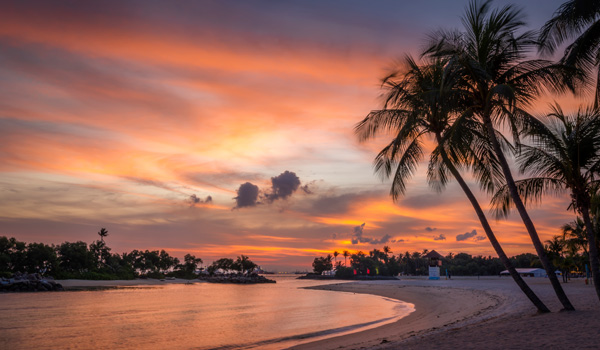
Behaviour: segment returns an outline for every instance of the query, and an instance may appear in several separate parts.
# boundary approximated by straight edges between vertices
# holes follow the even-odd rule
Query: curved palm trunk
[[[501,165],[504,176],[512,199],[530,236],[539,258],[546,272],[554,290],[559,300],[563,306],[564,310],[571,311],[575,310],[573,306],[564,291],[557,277],[553,266],[545,253],[544,248],[533,223],[527,212],[523,202],[518,193],[518,191],[508,163],[501,149],[494,130],[490,116],[486,114],[482,118],[495,153]]]
[[[590,268],[592,273],[592,277],[596,293],[600,300],[600,265],[598,257],[598,253],[595,236],[594,232],[593,227],[589,213],[589,207],[584,206],[580,209],[585,225],[589,248],[589,252]]]
[[[546,313],[550,311],[531,289],[526,283],[516,270],[505,253],[492,230],[483,211],[480,206],[476,198],[458,171],[450,161],[446,153],[442,150],[441,155],[446,165],[470,201],[479,219],[488,239],[505,267],[509,272],[513,279],[522,291],[536,307],[540,313]],[[441,139],[440,135],[436,135],[437,143],[441,144]]]

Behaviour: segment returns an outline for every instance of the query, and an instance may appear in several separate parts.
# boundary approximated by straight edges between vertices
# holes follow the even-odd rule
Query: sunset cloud
[[[242,184],[237,191],[237,197],[234,198],[236,202],[236,206],[233,208],[236,209],[246,207],[250,207],[258,205],[259,187],[249,182],[245,182],[247,183]]]
[[[467,232],[463,234],[456,235],[456,241],[464,241],[470,238],[477,236],[477,231],[475,230],[470,231],[472,232]]]
[[[267,193],[265,196],[269,202],[272,202],[279,199],[285,199],[291,196],[300,186],[300,180],[296,174],[287,170],[276,177],[272,177],[271,180],[272,185],[270,193]]]

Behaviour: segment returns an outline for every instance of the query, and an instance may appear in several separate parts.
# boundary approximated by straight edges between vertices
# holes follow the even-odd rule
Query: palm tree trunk
[[[516,185],[506,158],[505,158],[495,134],[490,115],[486,114],[482,117],[487,130],[488,136],[492,144],[495,154],[499,161],[512,199],[526,228],[536,250],[538,256],[546,272],[554,290],[559,300],[563,306],[564,310],[571,311],[575,310],[573,306],[564,291],[557,277],[553,266],[545,253],[543,245],[538,235],[534,225],[518,193]]]
[[[595,235],[593,227],[589,213],[589,208],[583,205],[580,209],[586,228],[586,233],[588,241],[589,248],[589,252],[590,268],[592,273],[592,277],[597,296],[600,300],[600,266],[598,256],[598,252],[596,244]]]
[[[521,290],[535,306],[540,313],[547,313],[551,312],[526,283],[516,270],[505,253],[492,230],[483,211],[480,206],[476,198],[458,171],[450,161],[444,150],[442,150],[441,155],[446,165],[468,198],[472,205],[486,234],[487,237],[503,264],[510,274]],[[440,144],[442,140],[440,135],[436,135],[438,144]]]

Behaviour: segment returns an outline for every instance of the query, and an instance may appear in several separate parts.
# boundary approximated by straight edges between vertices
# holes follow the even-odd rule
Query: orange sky
[[[437,1],[421,4],[392,1],[369,3],[349,0],[342,9],[337,2],[180,2],[176,5],[144,2],[35,2],[4,4],[0,20],[0,234],[29,242],[94,241],[101,226],[109,230],[108,244],[117,252],[135,249],[165,249],[179,257],[190,251],[209,262],[217,258],[245,253],[264,267],[284,271],[309,269],[313,258],[334,250],[367,251],[388,244],[396,252],[428,249],[494,255],[475,216],[467,201],[454,183],[441,195],[427,187],[423,165],[408,187],[407,195],[395,204],[387,194],[390,184],[373,175],[371,162],[382,142],[358,144],[351,128],[372,109],[380,108],[378,82],[392,62],[406,53],[417,53],[426,34],[440,27],[457,28],[465,2]],[[566,198],[549,198],[531,212],[543,241],[558,233],[558,226],[573,219]],[[495,223],[490,215],[496,233],[509,255],[534,251],[523,228],[516,216]],[[523,7],[533,28],[539,27],[561,2],[536,0]],[[241,184],[257,185],[260,195],[255,202],[236,201]],[[533,109],[540,111],[556,97],[543,97]],[[460,241],[455,236],[476,230],[476,237]],[[565,109],[577,107],[570,97],[561,97]],[[291,191],[286,187],[293,178],[292,172],[300,183]],[[479,193],[482,206],[490,199]],[[274,187],[272,178],[282,181]]]

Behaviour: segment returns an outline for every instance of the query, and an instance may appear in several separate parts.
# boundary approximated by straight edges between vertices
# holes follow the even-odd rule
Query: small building
[[[440,278],[440,272],[441,260],[443,257],[442,255],[438,253],[434,250],[432,250],[432,251],[425,255],[423,256],[429,259],[429,279],[432,280],[439,280]]]
[[[540,268],[516,268],[516,271],[523,277],[547,277],[547,274],[545,270]],[[507,276],[511,274],[507,271],[509,270],[505,270],[500,273],[501,276]]]

